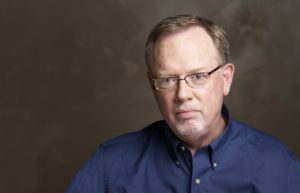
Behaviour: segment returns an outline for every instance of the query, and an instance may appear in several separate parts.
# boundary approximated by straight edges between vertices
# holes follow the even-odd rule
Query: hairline
[[[151,66],[152,66],[156,59],[154,54],[158,44],[162,39],[166,37],[189,29],[193,27],[198,27],[203,29],[211,39],[214,46],[217,52],[217,59],[220,64],[225,64],[229,62],[229,57],[230,47],[227,36],[226,31],[221,27],[217,25],[213,22],[209,20],[196,15],[176,15],[164,19],[161,21],[153,28],[148,37],[145,46],[145,51],[144,49],[146,68],[147,66],[148,71],[151,70]]]
[[[150,51],[150,57],[147,62],[147,59],[146,62],[147,69],[150,73],[151,69],[151,67],[157,62],[156,51],[158,47],[157,47],[164,39],[168,37],[173,36],[182,32],[184,32],[192,28],[200,28],[204,30],[207,34],[209,38],[210,38],[216,53],[216,59],[219,64],[220,62],[220,66],[223,62],[223,59],[220,53],[212,36],[206,28],[197,24],[192,23],[190,24],[185,26],[179,29],[177,29],[174,31],[168,31],[160,33],[160,35],[155,39],[156,40],[147,46],[149,47],[146,47],[146,52],[149,51]]]

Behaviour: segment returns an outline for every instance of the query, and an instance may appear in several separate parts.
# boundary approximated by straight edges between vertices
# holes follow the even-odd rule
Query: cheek
[[[219,111],[219,110],[221,107],[223,103],[223,87],[221,86],[217,86],[219,87],[216,87],[213,91],[211,95],[212,96],[211,101],[212,111]]]
[[[198,89],[197,91],[197,95],[198,101],[202,102],[204,106],[207,106],[207,108],[212,108],[212,106],[217,105],[219,105],[223,100],[223,94],[224,92],[223,87],[223,83],[219,81],[214,81],[216,82],[212,82],[204,88]]]
[[[159,106],[159,108],[162,114],[166,115],[166,114],[171,112],[172,110],[173,102],[173,98],[170,94],[164,93],[156,93],[155,97],[157,102]]]

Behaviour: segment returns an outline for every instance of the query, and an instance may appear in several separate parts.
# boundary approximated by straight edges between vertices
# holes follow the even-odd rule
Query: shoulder
[[[272,153],[277,154],[281,156],[284,155],[284,156],[293,157],[293,152],[288,146],[278,139],[277,138],[257,129],[235,120],[232,120],[233,129],[234,131],[235,129],[234,134],[240,138],[249,149],[258,153],[260,153],[264,155],[266,153]]]
[[[270,135],[244,124],[237,121],[232,122],[234,132],[232,141],[235,145],[239,144],[243,157],[247,160],[246,162],[249,167],[252,179],[260,179],[265,182],[257,187],[263,189],[269,187],[275,187],[281,192],[293,192],[291,191],[287,191],[287,189],[299,188],[300,184],[298,183],[300,179],[300,164],[297,158],[292,150],[285,144],[276,138]],[[234,141],[239,141],[239,143],[235,143]],[[274,186],[275,183],[278,186]],[[266,192],[272,192],[271,190]]]
[[[144,152],[145,150],[149,145],[161,140],[163,136],[164,121],[158,121],[149,125],[142,129],[132,132],[127,133],[116,137],[106,141],[99,145],[99,146],[96,150],[95,154],[102,154],[105,158],[106,160],[110,160],[126,156],[130,156],[134,154],[140,154]]]
[[[233,120],[232,123],[232,127],[234,131],[233,137],[233,141],[237,140],[245,152],[247,152],[249,159],[251,159],[258,165],[259,163],[263,164],[268,163],[272,165],[283,166],[287,166],[291,163],[298,160],[297,159],[294,153],[288,146],[278,139],[262,131],[258,130],[243,123]]]
[[[97,189],[101,192],[104,192],[105,184],[109,183],[107,181],[112,175],[117,178],[125,169],[129,167],[133,168],[137,160],[143,158],[144,154],[151,141],[158,141],[157,139],[161,137],[161,133],[163,132],[164,122],[162,121],[158,121],[138,131],[129,133],[116,137],[105,142],[98,146],[96,150],[86,162],[77,174],[70,186],[67,192],[72,192],[79,189],[85,190],[84,192],[89,192],[93,191]],[[86,182],[97,182],[95,183],[88,183]]]
[[[140,144],[144,142],[146,142],[151,138],[156,138],[160,136],[161,132],[163,127],[164,121],[156,121],[158,122],[154,122],[140,130],[139,130],[132,132],[127,133],[116,137],[104,142],[101,146],[103,148],[110,148],[116,146],[121,146],[129,144],[133,144],[137,143]]]

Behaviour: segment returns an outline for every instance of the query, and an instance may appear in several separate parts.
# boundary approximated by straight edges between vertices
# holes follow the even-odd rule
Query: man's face
[[[234,68],[232,64],[228,64],[224,67],[211,74],[201,87],[193,88],[189,87],[184,80],[179,81],[177,87],[171,90],[158,90],[152,89],[160,110],[164,118],[172,130],[177,136],[198,135],[203,136],[210,135],[211,131],[216,127],[221,118],[221,109],[223,102],[223,97],[229,93]],[[205,30],[199,27],[191,27],[189,29],[164,37],[157,43],[154,51],[155,61],[150,70],[150,76],[158,77],[175,76],[182,78],[186,75],[197,72],[208,72],[220,65],[217,51],[210,37]]]

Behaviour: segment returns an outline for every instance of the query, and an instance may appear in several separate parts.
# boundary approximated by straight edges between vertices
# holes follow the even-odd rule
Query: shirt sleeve
[[[290,163],[288,182],[289,180],[288,190],[289,188],[288,193],[299,193],[300,191],[300,163],[298,159],[297,159],[295,155],[294,158],[291,164]]]
[[[97,150],[78,172],[71,183],[69,185],[65,193],[104,193],[106,192],[105,188],[104,169],[103,150],[100,146]]]

